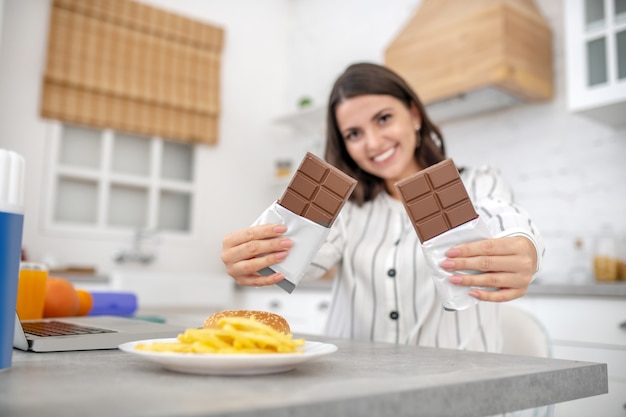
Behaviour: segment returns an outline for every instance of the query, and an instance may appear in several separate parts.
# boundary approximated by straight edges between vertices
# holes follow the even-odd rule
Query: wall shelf
[[[319,134],[323,134],[326,124],[326,106],[312,106],[300,110],[296,112],[285,115],[275,119],[275,123],[290,127],[296,131],[305,135]]]

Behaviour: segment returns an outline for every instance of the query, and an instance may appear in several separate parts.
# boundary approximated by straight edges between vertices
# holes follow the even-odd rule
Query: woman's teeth
[[[390,148],[390,149],[381,154],[380,154],[373,158],[374,162],[381,162],[387,159],[392,156],[395,151],[395,148]]]

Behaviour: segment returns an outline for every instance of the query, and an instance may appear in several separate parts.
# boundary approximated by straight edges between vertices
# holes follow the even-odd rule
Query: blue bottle
[[[0,371],[10,368],[12,363],[13,342],[16,311],[17,288],[21,255],[22,234],[23,230],[24,210],[23,205],[24,159],[18,154],[12,151],[0,149]]]

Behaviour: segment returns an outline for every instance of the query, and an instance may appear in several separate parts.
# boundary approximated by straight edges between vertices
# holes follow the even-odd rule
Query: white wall
[[[393,39],[416,10],[416,5],[421,0],[317,0],[313,1],[301,0],[292,0],[293,8],[293,24],[290,49],[290,85],[288,90],[290,94],[290,102],[295,104],[301,96],[311,96],[317,104],[324,104],[335,79],[351,62],[363,61],[382,62],[385,48]]]
[[[6,0],[0,0],[0,45],[1,43],[2,35],[1,37],[2,31],[3,11],[4,7],[4,1]]]
[[[143,1],[222,26],[226,31],[222,73],[222,113],[219,146],[201,148],[200,186],[211,190],[211,198],[199,202],[201,235],[189,245],[162,243],[158,261],[148,269],[179,272],[223,274],[220,260],[221,238],[226,232],[247,226],[281,192],[272,183],[274,156],[288,154],[299,159],[299,145],[285,143],[285,136],[297,142],[297,137],[276,129],[271,120],[294,109],[298,99],[306,94],[322,105],[335,78],[351,61],[382,61],[384,49],[419,5],[419,0],[145,0]],[[568,269],[574,255],[573,239],[585,237],[586,248],[602,222],[609,221],[622,236],[626,235],[626,169],[623,161],[626,156],[626,131],[615,131],[566,111],[564,87],[562,2],[554,0],[536,1],[554,30],[556,97],[545,104],[523,106],[442,126],[450,153],[458,163],[471,165],[490,163],[499,166],[515,188],[519,202],[529,210],[542,229],[548,246],[543,276],[549,280],[566,281]],[[105,272],[115,267],[110,260],[111,253],[129,241],[74,240],[48,234],[40,225],[42,184],[46,159],[47,125],[38,115],[38,100],[43,69],[49,4],[47,0],[4,0],[0,59],[0,146],[15,150],[27,158],[27,187],[24,244],[33,258],[55,255],[60,260],[96,264]]]

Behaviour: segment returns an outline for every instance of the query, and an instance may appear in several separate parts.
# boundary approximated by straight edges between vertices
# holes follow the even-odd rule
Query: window
[[[50,194],[46,211],[49,228],[62,231],[78,230],[90,233],[135,230],[153,230],[189,235],[192,231],[192,216],[194,192],[194,145],[106,130],[93,129],[75,125],[55,123],[51,139],[49,190]]]

